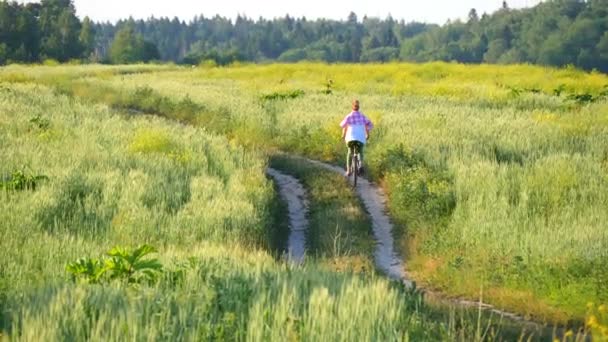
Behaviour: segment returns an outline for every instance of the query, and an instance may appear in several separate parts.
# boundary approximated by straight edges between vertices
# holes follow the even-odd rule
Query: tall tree
[[[53,58],[63,62],[73,58],[81,56],[83,49],[80,43],[79,38],[81,28],[81,24],[75,13],[75,8],[71,0],[42,0],[41,4],[39,21],[41,36],[41,53],[44,58]]]
[[[79,41],[82,47],[83,57],[90,59],[92,59],[92,55],[95,49],[95,30],[93,24],[89,18],[90,17],[85,17],[82,23],[82,27],[79,36]]]
[[[147,62],[159,58],[159,53],[155,44],[145,41],[142,35],[135,32],[133,24],[128,24],[118,31],[117,31],[110,50],[110,60],[116,64],[123,64],[141,62]]]
[[[479,21],[479,17],[476,9],[474,8],[473,8],[469,11],[468,18],[468,23],[476,23]]]

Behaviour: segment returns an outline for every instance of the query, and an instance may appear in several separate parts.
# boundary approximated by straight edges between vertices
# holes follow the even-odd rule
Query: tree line
[[[520,10],[512,10],[505,1],[502,8],[491,15],[484,14],[480,17],[474,9],[470,11],[466,22],[457,21],[429,31],[406,41],[402,42],[400,58],[410,61],[451,60],[468,63],[499,63],[504,64],[527,63],[556,66],[574,65],[587,70],[597,69],[608,73],[608,0],[554,0],[541,3],[532,8]]]
[[[242,16],[232,20],[221,16],[207,17],[200,15],[189,22],[166,18],[150,18],[146,20],[135,20],[131,18],[113,23],[94,23],[88,18],[78,19],[72,0],[43,0],[39,3],[22,4],[4,1],[0,1],[0,64],[11,62],[36,62],[46,59],[54,59],[63,63],[72,59],[111,63],[127,63],[156,60],[195,64],[209,60],[219,64],[226,64],[236,61],[270,61],[293,62],[308,60],[331,62],[385,62],[394,60],[415,61],[456,61],[466,63],[530,63],[555,66],[574,65],[588,70],[595,69],[608,72],[608,0],[548,0],[530,9],[510,9],[506,1],[496,13],[479,15],[475,9],[471,9],[465,22],[458,20],[439,25],[399,21],[389,17],[385,19],[360,17],[351,12],[345,20],[338,20],[295,18],[287,16],[270,20],[262,18],[256,20]]]
[[[0,64],[11,62],[37,62],[43,59],[51,58],[62,62],[77,58],[86,58],[94,50],[96,41],[93,29],[93,23],[87,18],[81,21],[76,15],[75,9],[71,0],[44,0],[39,3],[29,3],[24,5],[14,2],[0,1]]]

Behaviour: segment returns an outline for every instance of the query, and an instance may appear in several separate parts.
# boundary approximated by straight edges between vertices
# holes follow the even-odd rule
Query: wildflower
[[[595,328],[598,324],[596,316],[592,315],[587,319],[587,326],[593,328]]]

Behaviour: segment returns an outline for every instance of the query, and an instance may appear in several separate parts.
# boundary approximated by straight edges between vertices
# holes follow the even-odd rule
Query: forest
[[[526,63],[560,67],[571,65],[587,70],[608,71],[608,2],[601,0],[550,0],[531,8],[511,9],[506,1],[499,10],[491,14],[479,13],[474,9],[462,9],[469,14],[466,20],[449,21],[442,25],[403,21],[388,17],[384,19],[360,17],[352,11],[344,20],[294,18],[288,15],[274,19],[239,17],[233,20],[227,17],[198,15],[188,22],[175,18],[149,18],[145,20],[125,19],[114,23],[93,21],[87,17],[79,20],[72,0],[43,0],[39,3],[0,2],[0,64],[20,62],[33,63],[51,59],[61,62],[74,61],[97,62],[117,64],[154,61],[194,64],[210,60],[222,65],[236,61],[259,62],[296,62],[304,60],[329,62],[452,61],[463,63],[519,64]]]

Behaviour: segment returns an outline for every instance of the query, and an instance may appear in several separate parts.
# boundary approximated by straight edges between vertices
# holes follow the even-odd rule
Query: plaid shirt
[[[342,122],[340,124],[341,127],[344,128],[348,126],[352,126],[359,125],[365,126],[370,130],[374,127],[373,124],[365,115],[358,111],[353,111],[353,112],[346,116]]]

